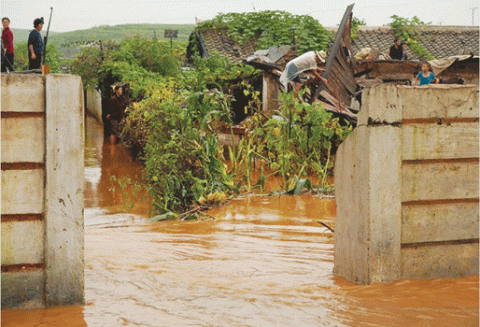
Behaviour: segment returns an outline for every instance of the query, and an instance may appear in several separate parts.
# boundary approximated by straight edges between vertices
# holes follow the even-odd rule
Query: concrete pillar
[[[363,107],[359,115],[359,125],[338,149],[335,170],[335,183],[337,207],[337,218],[335,228],[335,273],[355,282],[367,284],[393,281],[399,278],[400,272],[401,189],[397,186],[401,183],[401,137],[398,113],[401,109],[395,87],[367,90]]]
[[[83,89],[81,80],[79,76],[50,74],[46,76],[46,173],[45,196],[46,244],[45,252],[46,288],[46,306],[82,304],[84,300],[84,251],[83,235],[84,223],[83,219],[84,157],[84,122]]]
[[[2,157],[1,172],[1,233],[2,269],[1,298],[2,308],[34,308],[58,305],[83,304],[83,270],[83,171],[84,119],[82,82],[79,76],[50,74],[46,76],[27,74],[2,74],[1,138]]]
[[[92,90],[87,90],[86,93],[86,109],[91,115],[97,119],[97,121],[102,122],[102,102],[101,93],[94,89]]]

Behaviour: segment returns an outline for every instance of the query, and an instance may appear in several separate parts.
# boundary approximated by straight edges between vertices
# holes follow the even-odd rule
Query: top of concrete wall
[[[365,125],[378,123],[387,124],[399,124],[404,120],[427,119],[451,119],[466,118],[470,119],[479,117],[479,99],[478,95],[479,89],[478,85],[439,85],[415,86],[397,86],[384,84],[367,88],[364,92],[364,101],[360,112],[358,116],[358,125]]]
[[[1,74],[1,112],[45,112],[45,80],[44,76],[33,74]]]

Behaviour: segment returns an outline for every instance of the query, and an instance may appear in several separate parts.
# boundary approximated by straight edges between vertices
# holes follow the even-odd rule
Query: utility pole
[[[472,11],[472,26],[474,26],[474,20],[475,14],[475,10],[478,10],[479,9],[478,5],[477,7],[470,7],[470,8]]]

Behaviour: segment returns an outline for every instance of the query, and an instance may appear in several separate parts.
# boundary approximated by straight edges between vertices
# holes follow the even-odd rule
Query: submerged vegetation
[[[96,87],[105,93],[115,82],[129,83],[131,96],[123,126],[122,138],[128,149],[144,163],[144,179],[152,199],[155,213],[161,214],[160,219],[170,219],[195,207],[205,208],[223,202],[232,194],[251,190],[255,187],[262,189],[265,179],[272,175],[282,176],[282,191],[297,194],[303,188],[312,188],[312,183],[307,177],[314,175],[322,187],[326,189],[326,176],[333,163],[331,153],[352,129],[348,126],[342,125],[320,106],[301,103],[289,92],[282,95],[283,106],[267,116],[260,109],[260,90],[253,88],[253,81],[262,73],[248,65],[231,63],[225,58],[213,53],[209,58],[194,57],[194,67],[182,68],[185,55],[185,43],[176,43],[172,50],[169,42],[137,36],[118,43],[112,42],[98,46],[84,47],[71,65],[72,72],[81,75],[85,86],[91,88]],[[233,124],[232,106],[234,100],[232,89],[240,89],[249,100],[244,109],[250,116],[245,123],[248,132],[238,145],[226,149],[219,142],[219,131],[229,131]],[[257,165],[262,166],[262,172],[258,180],[252,180],[251,172]],[[320,42],[317,47],[325,47]]]

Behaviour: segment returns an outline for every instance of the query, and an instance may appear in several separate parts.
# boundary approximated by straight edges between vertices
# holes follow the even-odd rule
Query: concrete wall
[[[335,170],[335,185],[337,205],[337,217],[335,229],[335,250],[334,273],[358,283],[392,282],[400,278],[442,278],[459,277],[479,273],[479,118],[478,85],[436,85],[417,87],[381,85],[364,91],[362,108],[358,118],[358,126],[338,149]]]
[[[22,307],[31,308],[60,305],[82,304],[84,299],[83,256],[83,166],[84,122],[83,89],[80,77],[71,75],[1,74],[1,188],[1,268],[1,300],[2,308]]]
[[[87,111],[100,122],[102,122],[102,101],[101,94],[99,91],[95,90],[87,90],[86,93],[86,97],[85,102]]]

